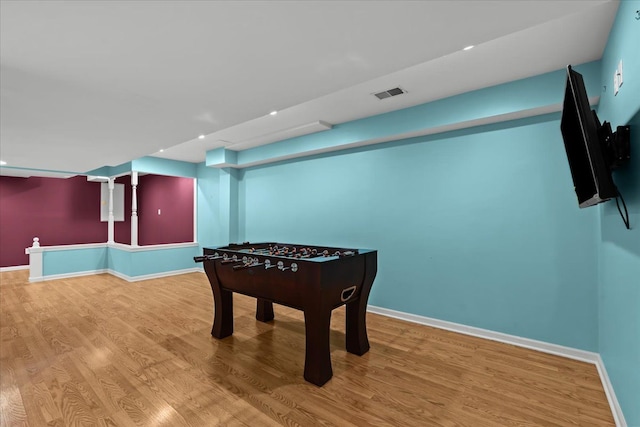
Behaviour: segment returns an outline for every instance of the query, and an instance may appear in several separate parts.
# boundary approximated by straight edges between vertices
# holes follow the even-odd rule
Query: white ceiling
[[[619,3],[607,0],[531,1],[147,1],[0,1],[0,158],[12,167],[81,172],[107,165],[114,166],[147,155],[194,162],[204,161],[207,150],[223,146],[238,151],[311,130],[319,122],[334,124],[383,113],[601,58]],[[401,86],[408,94],[380,101],[372,93]],[[477,45],[473,50],[461,51],[466,45]],[[267,113],[278,110],[276,117]]]

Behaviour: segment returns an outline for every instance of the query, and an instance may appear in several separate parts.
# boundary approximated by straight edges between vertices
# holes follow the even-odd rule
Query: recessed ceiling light
[[[269,114],[272,116],[275,116],[278,112],[274,110],[273,112],[272,110]]]
[[[0,160],[0,165],[5,165],[8,163],[5,161]]]
[[[466,47],[462,49],[465,51],[472,50],[470,49],[474,48],[474,45],[468,45],[470,46],[466,46]]]
[[[160,149],[159,152],[164,152],[164,149]]]
[[[199,134],[198,139],[204,139],[205,137],[205,135],[200,135]]]

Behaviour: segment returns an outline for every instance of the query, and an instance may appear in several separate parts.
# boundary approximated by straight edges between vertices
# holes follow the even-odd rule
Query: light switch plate
[[[622,86],[623,82],[623,62],[624,61],[620,60],[618,66],[617,72],[618,76],[618,88],[620,88]]]

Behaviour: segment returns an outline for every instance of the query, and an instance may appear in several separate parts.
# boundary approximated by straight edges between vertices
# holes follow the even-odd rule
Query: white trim
[[[29,269],[29,265],[19,265],[21,266],[16,266],[0,267],[0,272],[5,272],[21,270],[27,270]]]
[[[131,246],[135,247],[139,246],[138,243],[138,229],[139,231],[138,222],[138,211],[137,192],[137,188],[139,184],[138,175],[138,171],[131,171],[131,188],[132,193],[131,210],[131,234],[130,232],[131,240]]]
[[[30,254],[45,252],[54,251],[73,250],[84,249],[107,248],[107,243],[90,243],[88,244],[75,244],[67,245],[47,246],[33,247],[27,248]]]
[[[600,377],[616,426],[621,427],[627,427],[623,414],[612,385],[608,377],[604,363],[598,353],[578,349],[493,331],[437,319],[369,305],[366,310],[372,313],[407,321],[463,334],[500,342],[539,351],[571,359],[594,364]]]
[[[29,277],[29,282],[39,282],[64,279],[91,275],[108,273],[128,282],[134,282],[158,278],[166,277],[183,274],[198,272],[203,272],[203,269],[195,267],[186,269],[169,271],[137,276],[129,276],[110,269],[103,269],[88,271],[50,275],[35,277]]]
[[[193,242],[197,242],[197,235],[198,206],[197,202],[198,196],[198,182],[197,178],[193,178]]]
[[[114,200],[113,193],[115,186],[115,178],[109,178],[108,183],[108,240],[109,244],[114,242],[114,231],[115,233],[114,224],[114,212],[113,214],[114,206]]]
[[[612,384],[608,376],[605,365],[600,355],[598,353],[597,358],[596,367],[598,371],[607,399],[611,408],[616,426],[621,427],[627,427],[627,424],[617,398]]]
[[[197,272],[203,270],[199,268],[190,268],[186,269],[169,271],[137,276],[129,276],[119,272],[110,269],[106,272],[128,282],[135,282],[178,275]]]
[[[91,270],[79,272],[67,273],[53,275],[49,275],[36,277],[29,277],[29,282],[41,282],[46,281],[63,279],[79,277],[90,275],[102,274],[108,272],[107,269],[100,269],[98,270]]]
[[[128,282],[131,282],[130,277],[124,274],[123,274],[109,268],[107,272],[112,275]]]
[[[108,244],[108,247],[125,251],[130,252],[140,252],[157,250],[176,249],[193,247],[197,247],[200,245],[196,242],[186,242],[184,243],[162,244],[157,245],[141,246],[133,246],[126,244],[118,243],[114,243]]]
[[[39,238],[34,238],[33,247],[31,248],[26,248],[25,251],[29,256],[29,281],[32,278],[37,278],[43,276],[43,253],[40,249],[39,242]]]
[[[109,248],[114,248],[130,252],[134,252],[158,250],[175,249],[199,246],[198,242],[191,242],[140,246],[134,246],[115,242],[117,243],[99,243],[77,244],[66,245],[48,246],[32,247],[26,248],[30,254],[53,251],[74,250],[82,249]]]
[[[597,361],[598,353],[573,348],[517,336],[465,325],[461,324],[393,310],[369,305],[367,311],[385,316],[447,330],[468,335],[514,345],[540,351],[581,361],[595,364]]]

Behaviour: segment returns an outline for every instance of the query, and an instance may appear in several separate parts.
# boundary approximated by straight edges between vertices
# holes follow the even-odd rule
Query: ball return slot
[[[351,298],[354,294],[358,286],[354,285],[343,290],[341,294],[341,302],[345,302]]]

